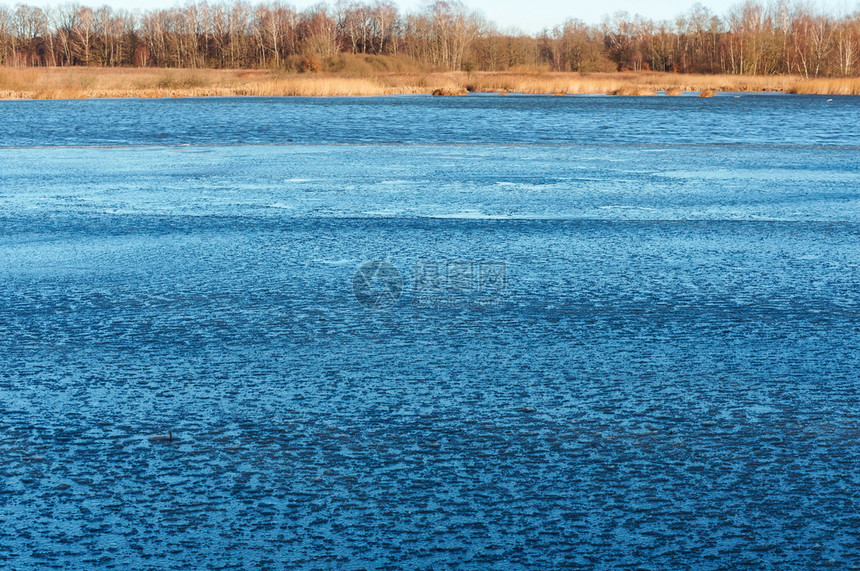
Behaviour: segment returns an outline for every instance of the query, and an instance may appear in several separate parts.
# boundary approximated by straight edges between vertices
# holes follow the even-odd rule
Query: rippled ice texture
[[[0,562],[14,568],[523,568],[644,566],[666,568],[858,568],[860,561],[860,118],[858,98],[728,94],[712,98],[527,97],[41,101],[0,102]],[[367,310],[353,297],[353,276],[360,262],[387,259],[401,271],[405,290],[394,307]],[[491,292],[477,289],[485,262],[504,262],[505,279]],[[423,271],[430,266],[442,272],[428,293]]]

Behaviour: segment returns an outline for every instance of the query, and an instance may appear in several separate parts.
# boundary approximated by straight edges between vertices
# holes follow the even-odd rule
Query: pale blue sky
[[[672,19],[690,8],[697,0],[580,0],[568,2],[557,0],[465,0],[465,4],[494,22],[502,29],[517,28],[528,33],[534,33],[561,23],[568,18],[578,18],[590,24],[598,24],[604,15],[610,15],[618,11],[626,11],[633,15],[638,13],[655,20]],[[112,6],[132,9],[161,8],[185,4],[187,0],[74,0],[82,4],[95,7],[107,4]],[[860,10],[860,0],[804,0],[834,13],[846,13]],[[731,7],[744,0],[699,0],[699,2],[721,16]],[[394,0],[404,12],[412,11],[425,4],[425,0]],[[320,0],[285,0],[300,9],[319,3]],[[70,0],[20,0],[35,5],[56,5]],[[0,0],[7,5],[16,4],[18,0]]]

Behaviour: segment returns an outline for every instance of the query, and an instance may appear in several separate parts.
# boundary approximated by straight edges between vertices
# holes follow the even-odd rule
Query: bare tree
[[[47,65],[155,66],[168,67],[261,67],[322,69],[327,65],[346,65],[332,59],[342,52],[383,55],[404,54],[429,67],[453,70],[503,70],[523,66],[561,71],[646,70],[748,74],[797,73],[810,77],[857,74],[860,61],[860,14],[829,14],[789,0],[748,0],[734,7],[722,19],[698,3],[672,21],[657,21],[620,12],[593,27],[573,19],[533,37],[515,30],[500,31],[456,0],[432,0],[415,13],[402,15],[392,0],[338,0],[337,5],[319,4],[300,13],[282,0],[266,0],[252,5],[246,0],[189,0],[184,6],[144,11],[139,15],[105,6],[95,9],[77,4],[62,4],[50,10],[19,3],[13,9],[0,4],[0,65],[26,66]]]
[[[838,74],[844,76],[851,76],[858,59],[858,44],[860,44],[860,14],[851,19],[839,23],[836,28],[835,37],[835,44],[838,62]]]
[[[7,65],[11,58],[11,54],[13,50],[14,33],[13,32],[13,19],[9,9],[0,4],[0,65]]]

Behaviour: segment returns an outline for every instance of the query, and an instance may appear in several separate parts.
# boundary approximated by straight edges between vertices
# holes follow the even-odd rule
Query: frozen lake
[[[14,568],[494,568],[621,567],[645,564],[660,568],[860,568],[860,98],[722,94],[712,99],[515,96],[44,101],[0,102],[0,560]]]

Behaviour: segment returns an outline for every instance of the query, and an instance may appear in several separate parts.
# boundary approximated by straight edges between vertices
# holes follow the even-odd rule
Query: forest
[[[303,72],[336,71],[339,54],[387,55],[431,71],[513,71],[540,70],[564,72],[653,71],[684,73],[748,75],[792,74],[807,78],[856,76],[860,51],[860,12],[835,15],[801,2],[748,0],[720,16],[698,3],[669,22],[621,12],[606,17],[597,26],[572,18],[534,35],[498,28],[491,21],[458,2],[439,0],[407,14],[388,0],[342,2],[318,5],[302,11],[279,1],[255,4],[237,0],[230,2],[196,2],[173,8],[138,11],[68,4],[45,8],[24,4],[0,6],[0,65],[10,67],[72,66],[243,69],[264,69]]]

